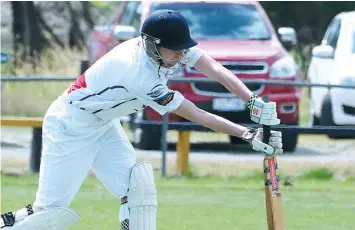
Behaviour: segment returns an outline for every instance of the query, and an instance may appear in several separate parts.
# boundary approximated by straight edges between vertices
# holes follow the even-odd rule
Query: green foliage
[[[106,10],[113,10],[111,9],[115,8],[120,5],[121,2],[104,1],[90,1],[90,6],[96,8],[100,8]]]
[[[338,13],[346,11],[353,11],[355,8],[355,2],[353,1],[345,2],[347,1],[331,1],[327,2],[315,1],[304,2],[294,1],[263,1],[259,3],[262,5],[276,29],[283,26],[292,27],[298,32],[303,28],[309,27],[311,31],[311,35],[303,34],[299,34],[302,43],[305,38],[307,43],[319,43],[329,23]]]
[[[282,2],[278,1],[264,1],[260,2],[270,19],[276,31],[280,27],[293,27],[296,31],[298,40],[298,44],[292,52],[302,72],[306,72],[307,71],[311,56],[311,49],[316,45],[320,43],[329,24],[334,17],[341,12],[352,11],[355,9],[355,1],[343,2],[325,2],[311,1],[307,2],[291,1],[286,1]]]
[[[48,48],[46,49],[42,52],[41,59],[45,61],[43,62],[46,62],[48,70],[52,70],[54,66],[56,59],[55,61],[55,56],[58,54],[52,49],[48,49]]]
[[[0,69],[1,67],[1,74],[2,76],[7,75],[16,75],[16,72],[12,61],[10,61],[6,63],[2,63]]]
[[[310,179],[325,180],[329,180],[333,178],[334,176],[334,174],[332,170],[328,168],[314,168],[316,169],[311,169],[311,170],[305,173],[304,174],[301,178]]]
[[[94,8],[102,13],[100,14],[104,16],[103,17],[99,17],[95,23],[96,23],[96,25],[102,24],[104,22],[109,18],[110,18],[112,13],[116,11],[119,7],[121,3],[120,1],[90,1],[89,3],[91,8]]]
[[[311,50],[314,45],[306,45],[302,47],[302,50],[292,49],[290,52],[290,53],[293,57],[295,61],[298,65],[302,73],[307,73],[308,68],[311,58]]]

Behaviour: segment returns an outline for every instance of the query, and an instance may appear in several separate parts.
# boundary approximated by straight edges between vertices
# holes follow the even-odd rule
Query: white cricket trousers
[[[56,206],[69,207],[74,198],[91,168],[96,176],[111,193],[120,198],[126,195],[129,183],[130,171],[136,161],[135,151],[127,137],[118,119],[110,121],[104,121],[97,117],[83,110],[77,108],[63,101],[56,100],[49,108],[44,118],[43,129],[43,147],[40,170],[39,181],[39,185],[34,204],[34,208],[43,208]]]

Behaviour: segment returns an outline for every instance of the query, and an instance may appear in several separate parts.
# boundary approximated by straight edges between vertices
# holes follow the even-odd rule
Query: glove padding
[[[255,129],[252,128],[244,132],[241,138],[251,144],[254,150],[266,153],[268,155],[276,155],[281,154],[283,153],[282,144],[282,133],[279,131],[271,131],[271,134],[268,143],[269,144],[263,143],[262,138],[263,140],[263,131],[261,128]]]
[[[248,109],[249,107],[251,120],[256,123],[266,125],[276,125],[280,124],[280,119],[277,118],[276,106],[276,102],[264,102],[259,96],[254,94],[248,101],[247,105]]]

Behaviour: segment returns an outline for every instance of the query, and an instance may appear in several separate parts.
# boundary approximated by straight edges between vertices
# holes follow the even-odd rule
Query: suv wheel
[[[298,142],[298,133],[291,130],[284,130],[286,131],[282,131],[283,149],[286,152],[294,152],[296,149]],[[293,123],[288,123],[288,125],[299,125],[299,122],[297,117],[297,121]]]
[[[322,103],[321,114],[320,118],[320,122],[322,125],[331,126],[335,125],[334,120],[333,122],[332,107],[331,101],[330,94],[327,94],[324,98],[323,102]]]
[[[324,126],[336,126],[335,121],[334,123],[333,116],[332,107],[330,94],[328,93],[324,98],[322,104],[320,120],[320,124]],[[328,137],[334,139],[341,138],[341,136],[332,134],[328,134]]]
[[[89,63],[88,60],[82,60],[80,63],[80,75],[84,73],[89,67]]]
[[[297,133],[290,131],[284,131],[282,132],[283,146],[283,150],[286,152],[294,152],[296,149],[298,141],[298,133]]]
[[[313,114],[313,119],[312,126],[319,126],[320,124],[320,119],[314,115]]]
[[[133,140],[134,146],[138,148],[138,149],[147,150],[159,150],[161,147],[161,137],[162,133],[161,126],[157,126],[153,128],[149,127],[140,126],[140,124],[134,124],[133,127],[133,132],[134,132],[133,136]],[[134,117],[136,123],[142,120],[146,120],[146,114],[144,110],[142,111],[137,113],[135,119]]]
[[[308,102],[309,106],[309,112],[310,110],[309,117],[310,115],[309,124],[307,125],[312,126],[316,126],[320,125],[320,123],[319,118],[315,115],[315,111],[314,107],[313,102],[311,99],[312,97],[310,89],[309,91],[309,104]]]

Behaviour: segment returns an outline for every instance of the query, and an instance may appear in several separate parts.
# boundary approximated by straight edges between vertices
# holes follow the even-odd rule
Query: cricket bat
[[[265,188],[266,210],[267,218],[268,230],[285,230],[286,228],[284,223],[283,214],[281,194],[278,171],[278,166],[276,156],[268,157],[266,155],[263,161],[264,176]],[[270,126],[263,125],[263,142],[267,144],[270,137]],[[269,101],[268,97],[262,97],[265,102]]]

